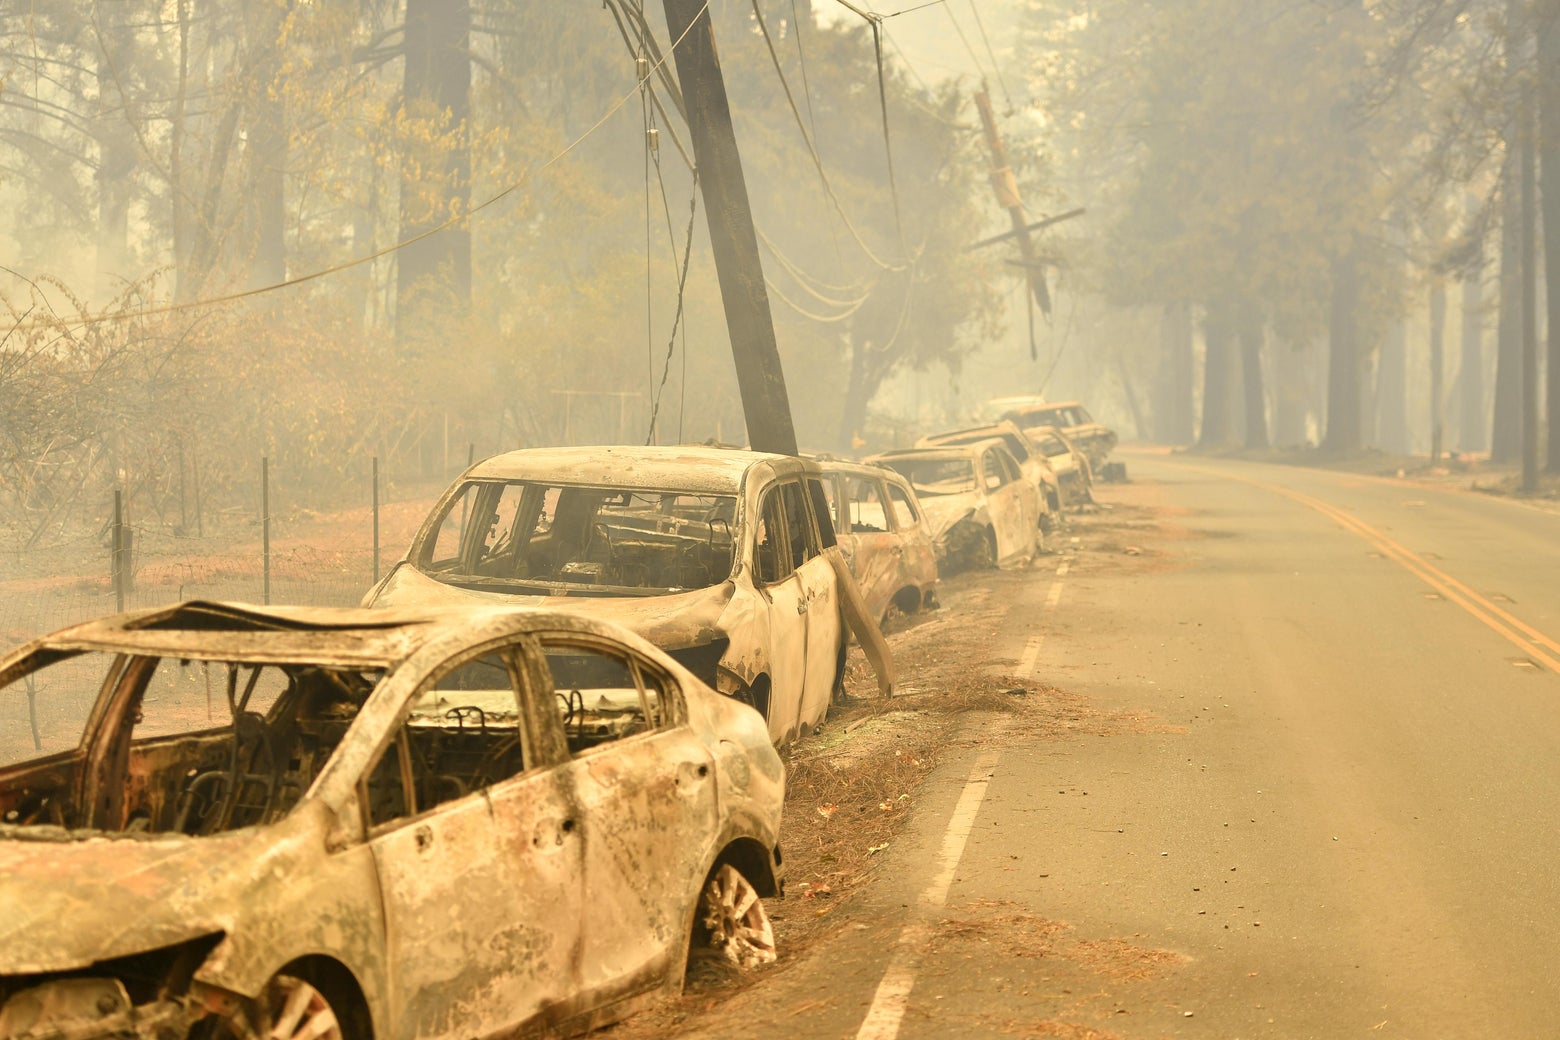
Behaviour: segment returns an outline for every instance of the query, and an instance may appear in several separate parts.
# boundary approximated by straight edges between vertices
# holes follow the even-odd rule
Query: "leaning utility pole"
[[[1012,235],[1017,238],[1021,256],[1020,266],[1024,269],[1029,289],[1043,314],[1050,315],[1051,304],[1042,266],[1035,252],[1015,176],[1010,166],[992,111],[988,92],[983,89],[973,97],[981,119],[985,140],[991,155],[990,181],[999,204],[1009,212],[1013,230]],[[1034,336],[1031,310],[1030,339],[1032,360],[1038,358]]]
[[[705,209],[751,447],[756,450],[795,455],[798,450],[754,226],[707,4],[698,0],[663,0],[686,110],[695,163]]]

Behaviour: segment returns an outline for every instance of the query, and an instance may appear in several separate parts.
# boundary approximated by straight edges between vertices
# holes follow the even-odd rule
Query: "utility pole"
[[[696,0],[663,0],[688,122],[699,184],[701,188],[751,447],[756,450],[796,455],[797,445],[754,226],[707,3]]]
[[[1018,241],[1023,269],[1033,298],[1044,314],[1049,315],[1051,303],[1042,268],[1034,249],[1015,176],[1010,166],[993,114],[988,92],[984,88],[973,97],[981,119],[986,142],[991,155],[990,181],[999,204],[1009,212],[1012,225],[1012,234]],[[1038,360],[1031,319],[1030,342],[1032,360]]]

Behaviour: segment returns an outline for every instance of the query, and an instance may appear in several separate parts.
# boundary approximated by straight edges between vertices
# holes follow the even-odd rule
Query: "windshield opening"
[[[440,581],[464,587],[537,587],[555,590],[597,590],[611,594],[657,594],[709,587],[731,576],[734,558],[735,497],[682,491],[553,485],[520,481],[472,481],[463,486],[414,556],[418,569]]]
[[[976,490],[976,478],[973,464],[970,460],[962,458],[898,458],[886,460],[890,466],[908,480],[918,496],[927,497],[972,492]]]

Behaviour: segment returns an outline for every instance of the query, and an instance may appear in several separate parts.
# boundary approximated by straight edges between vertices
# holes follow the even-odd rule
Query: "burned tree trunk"
[[[287,137],[285,102],[279,84],[283,21],[287,7],[273,2],[254,5],[248,12],[249,50],[254,57],[255,70],[247,102],[250,114],[246,143],[247,219],[250,247],[248,287],[280,283],[286,276],[284,175],[287,158]]]
[[[1482,451],[1488,445],[1484,400],[1483,321],[1482,266],[1465,272],[1462,287],[1461,358],[1459,375],[1458,444],[1463,451]]]
[[[1323,448],[1338,453],[1358,451],[1362,444],[1361,354],[1358,339],[1358,262],[1352,250],[1333,261],[1331,273],[1332,288],[1329,327],[1329,354],[1326,433],[1323,439]]]
[[[1159,334],[1161,363],[1157,400],[1153,409],[1155,432],[1158,441],[1171,444],[1190,444],[1195,436],[1194,410],[1193,327],[1191,308],[1183,302],[1166,305],[1161,313]]]
[[[1521,325],[1521,211],[1519,189],[1516,178],[1517,164],[1513,155],[1508,160],[1502,179],[1502,217],[1497,334],[1497,349],[1491,445],[1492,462],[1511,462],[1519,458],[1521,447],[1521,368],[1522,364]]]
[[[1208,304],[1204,319],[1205,359],[1202,421],[1197,446],[1204,450],[1226,447],[1234,443],[1233,386],[1233,371],[1237,358],[1232,307],[1227,299]]]
[[[1547,368],[1545,382],[1545,414],[1548,418],[1546,472],[1560,472],[1560,2],[1548,0],[1538,5],[1537,42],[1537,94],[1540,185],[1547,320]]]
[[[1407,329],[1402,319],[1393,321],[1380,348],[1377,367],[1375,403],[1376,416],[1374,442],[1376,447],[1395,453],[1406,453],[1409,449],[1408,420],[1406,402],[1407,362]]]
[[[1266,449],[1269,445],[1268,426],[1266,412],[1266,398],[1262,368],[1262,354],[1264,342],[1264,326],[1260,313],[1250,306],[1242,308],[1239,334],[1244,395],[1245,449]]]
[[[405,19],[402,118],[408,140],[403,145],[419,152],[406,156],[401,173],[400,240],[408,241],[426,233],[469,209],[471,176],[468,134],[471,80],[470,40],[471,0],[408,0]],[[397,336],[404,344],[423,310],[422,303],[468,305],[471,291],[471,241],[469,227],[460,222],[411,243],[397,252]]]

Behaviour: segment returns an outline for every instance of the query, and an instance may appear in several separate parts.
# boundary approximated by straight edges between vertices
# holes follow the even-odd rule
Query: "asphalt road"
[[[1177,457],[1129,457],[1134,484],[1102,492],[1119,507],[1083,526],[1093,545],[1037,565],[1007,614],[997,671],[1027,673],[1078,698],[1073,726],[1065,733],[983,715],[926,786],[909,832],[888,851],[882,875],[837,932],[688,1031],[693,1035],[773,1035],[891,1039],[989,1036],[1534,1038],[1560,1036],[1560,796],[1560,516],[1503,499],[1329,472]]]

